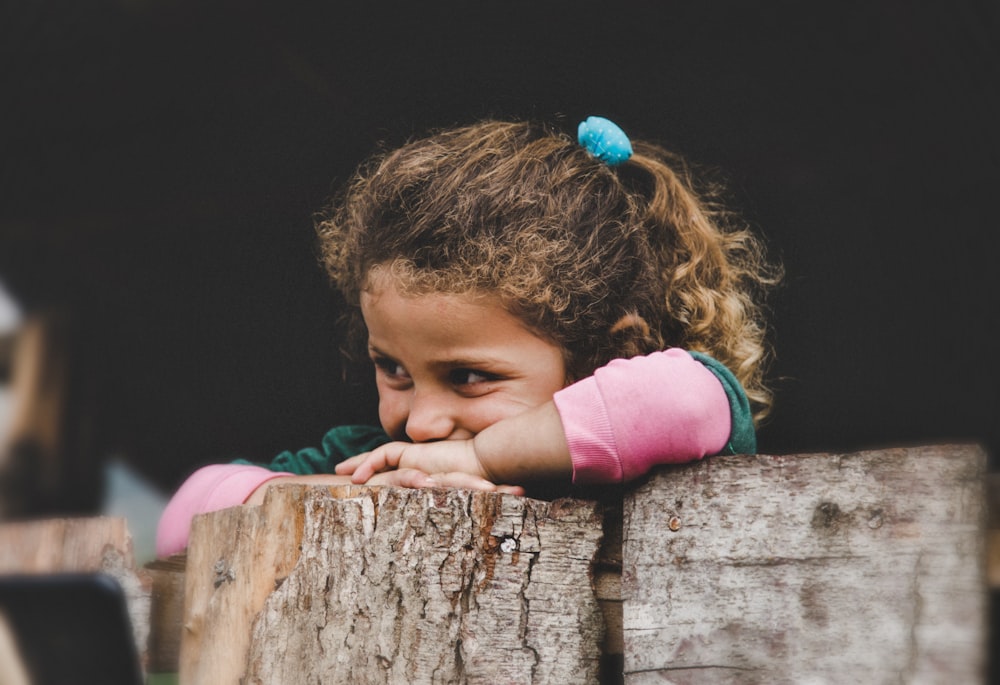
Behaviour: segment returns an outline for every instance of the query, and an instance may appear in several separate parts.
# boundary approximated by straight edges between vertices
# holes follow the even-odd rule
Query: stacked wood
[[[273,488],[262,507],[240,507],[195,518],[187,562],[179,674],[184,685],[204,683],[675,683],[983,682],[986,676],[985,454],[975,445],[944,445],[837,454],[716,457],[692,464],[661,468],[627,490],[617,506],[586,500],[543,501],[467,491],[285,486]],[[618,672],[601,671],[600,661],[621,654]]]

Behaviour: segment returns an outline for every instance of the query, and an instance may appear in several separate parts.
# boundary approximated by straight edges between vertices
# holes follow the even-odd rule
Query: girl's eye
[[[451,381],[454,385],[461,386],[468,386],[498,380],[497,376],[485,372],[468,369],[457,369],[451,372]]]
[[[397,379],[408,379],[409,376],[404,367],[397,362],[387,358],[380,357],[373,360],[375,364],[382,372],[391,377]]]

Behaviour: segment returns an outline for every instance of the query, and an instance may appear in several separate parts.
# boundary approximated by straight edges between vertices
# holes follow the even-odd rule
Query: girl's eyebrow
[[[375,346],[369,343],[368,348],[368,356],[374,360],[375,358],[396,361],[392,356],[387,354]]]
[[[482,367],[503,369],[509,367],[510,363],[499,358],[487,356],[474,358],[470,357],[462,357],[431,359],[429,363],[432,367],[445,368]],[[398,361],[396,357],[383,351],[373,344],[369,342],[368,346],[369,354]]]
[[[436,366],[452,368],[471,367],[501,367],[507,364],[499,359],[488,357],[474,358],[463,358],[462,357],[449,359],[436,359],[431,361],[432,366]]]
[[[367,346],[369,354],[374,354],[380,356],[386,356],[386,357],[390,356],[385,353],[376,346],[369,342]]]

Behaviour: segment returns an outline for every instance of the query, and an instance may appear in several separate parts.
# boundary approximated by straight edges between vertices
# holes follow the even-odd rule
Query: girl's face
[[[389,275],[374,276],[370,288],[361,295],[361,310],[369,332],[369,355],[375,363],[381,425],[393,439],[420,442],[449,439],[468,439],[495,422],[551,401],[553,394],[565,385],[566,371],[561,348],[529,331],[517,318],[505,310],[496,298],[487,296],[439,294],[408,296],[400,293]]]

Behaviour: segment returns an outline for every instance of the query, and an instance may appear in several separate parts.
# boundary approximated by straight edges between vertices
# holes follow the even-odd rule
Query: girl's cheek
[[[379,388],[379,418],[383,428],[390,437],[397,440],[404,439],[407,415],[405,398],[400,397],[400,392]]]
[[[533,405],[529,403],[494,401],[496,402],[485,402],[470,409],[464,418],[465,425],[472,432],[477,434],[486,428],[500,421],[517,415],[529,409]]]

